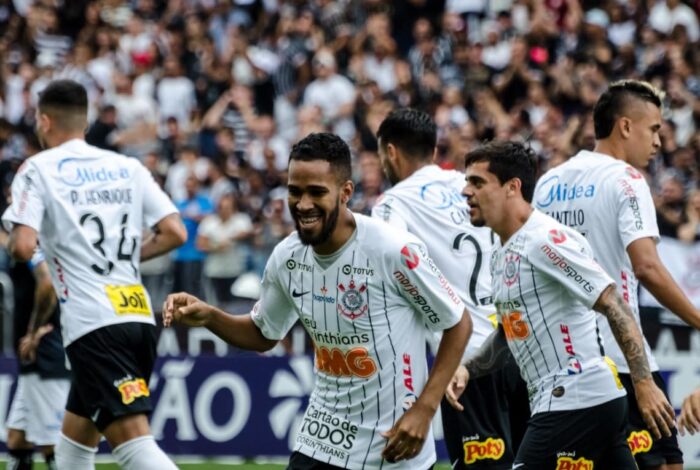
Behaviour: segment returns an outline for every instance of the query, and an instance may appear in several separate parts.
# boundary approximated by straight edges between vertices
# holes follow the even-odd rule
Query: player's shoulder
[[[550,216],[538,210],[533,210],[532,219],[528,221],[527,225],[526,236],[528,248],[538,251],[545,245],[568,245],[572,243],[579,244],[586,244],[584,236],[574,229],[566,225],[559,222]]]
[[[388,252],[397,249],[399,250],[408,243],[423,244],[418,237],[402,229],[397,228],[378,219],[365,216],[357,213],[353,213],[358,227],[358,236],[357,240],[362,250],[373,257],[384,256]]]

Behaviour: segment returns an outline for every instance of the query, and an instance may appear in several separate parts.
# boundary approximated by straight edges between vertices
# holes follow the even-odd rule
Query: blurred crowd
[[[391,109],[402,106],[420,107],[432,113],[438,126],[437,164],[461,170],[465,152],[492,138],[528,140],[539,156],[541,172],[594,145],[591,107],[611,80],[642,77],[667,91],[661,151],[647,173],[654,190],[661,234],[689,241],[700,240],[700,193],[697,186],[700,157],[700,0],[287,0],[0,0],[0,184],[6,198],[15,171],[21,161],[39,150],[33,131],[37,93],[53,78],[72,78],[86,86],[91,102],[88,142],[141,159],[178,205],[191,238],[174,256],[149,262],[143,267],[144,280],[157,290],[185,289],[218,304],[236,300],[229,287],[246,273],[260,274],[274,245],[294,229],[286,205],[286,167],[290,146],[310,132],[334,131],[350,144],[354,157],[356,190],[351,208],[367,214],[386,186],[373,133]],[[255,282],[238,285],[241,297],[247,296]]]

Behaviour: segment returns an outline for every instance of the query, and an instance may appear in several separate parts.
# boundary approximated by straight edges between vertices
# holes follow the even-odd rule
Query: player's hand
[[[41,340],[44,336],[52,331],[54,327],[50,324],[45,324],[40,327],[33,333],[28,333],[20,339],[18,347],[18,353],[21,361],[26,364],[33,363],[36,359],[36,351]]]
[[[194,296],[183,292],[168,295],[163,305],[163,323],[165,327],[169,327],[173,320],[186,325],[194,327],[205,326],[211,317],[212,309],[210,305]]]
[[[670,437],[672,434],[671,429],[675,427],[675,411],[666,398],[663,392],[656,385],[651,378],[640,381],[634,384],[637,401],[640,412],[647,426],[655,438]]]
[[[681,413],[678,420],[678,425],[681,435],[685,435],[686,430],[692,435],[700,431],[700,388],[698,388],[685,398],[681,409]]]
[[[388,439],[381,456],[391,463],[410,459],[418,455],[423,446],[429,430],[434,413],[427,407],[420,404],[420,402],[415,402],[407,412],[403,414],[390,430],[382,433],[382,436]]]
[[[469,373],[463,365],[460,365],[455,372],[446,390],[446,398],[452,407],[459,411],[463,411],[463,407],[459,402],[459,398],[466,389],[469,379]]]

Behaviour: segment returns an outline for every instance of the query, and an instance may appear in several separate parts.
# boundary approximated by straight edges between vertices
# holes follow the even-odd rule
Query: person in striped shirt
[[[307,136],[292,148],[289,165],[288,202],[297,230],[278,244],[269,259],[263,277],[261,298],[248,316],[231,316],[186,293],[170,294],[163,308],[165,325],[175,320],[191,326],[204,326],[237,348],[264,351],[274,347],[299,319],[314,342],[317,379],[298,432],[288,468],[295,470],[341,468],[364,469],[429,469],[437,460],[430,424],[472,331],[471,319],[454,289],[429,257],[424,244],[415,236],[363,215],[353,213],[346,208],[353,191],[350,150],[343,140],[334,134],[320,133]],[[426,361],[426,338],[430,331],[444,332],[430,373]]]
[[[640,410],[655,438],[670,434],[674,424],[674,410],[653,380],[640,331],[628,306],[617,292],[614,282],[596,261],[584,236],[531,206],[536,174],[534,152],[521,143],[491,142],[467,154],[465,195],[469,204],[471,224],[491,227],[499,238],[490,265],[499,326],[478,352],[471,356],[456,374],[448,389],[448,400],[455,401],[469,380],[503,366],[511,358],[515,359],[528,386],[532,415],[522,443],[513,464],[513,469],[594,468],[635,469],[636,465],[625,437],[627,408],[626,393],[613,363],[605,357],[602,341],[596,327],[596,310],[607,318],[616,340],[626,357],[634,384]]]

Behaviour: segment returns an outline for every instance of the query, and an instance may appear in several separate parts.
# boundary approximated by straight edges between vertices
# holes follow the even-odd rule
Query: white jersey
[[[592,251],[582,235],[535,210],[524,225],[502,247],[495,250],[491,264],[495,300],[499,321],[502,325],[510,348],[528,385],[532,413],[589,408],[626,394],[611,362],[606,361],[596,326],[596,313],[591,309],[604,289],[614,282],[593,259]]]
[[[406,230],[420,238],[428,246],[429,256],[433,259],[465,304],[473,320],[473,332],[464,355],[477,350],[489,335],[494,331],[495,309],[492,302],[491,277],[488,264],[492,253],[495,238],[491,229],[474,227],[469,220],[469,210],[461,191],[465,184],[464,175],[458,171],[440,169],[437,165],[429,165],[420,169],[385,192],[381,199],[372,211],[372,216],[384,220],[393,226]]]
[[[629,305],[641,330],[638,301],[638,284],[626,249],[633,241],[648,237],[658,241],[659,235],[654,204],[649,187],[643,175],[626,163],[601,153],[581,151],[567,162],[549,171],[538,181],[533,200],[534,206],[566,225],[575,229],[584,235],[594,251],[595,258],[616,283],[619,293]],[[620,371],[628,373],[629,369],[623,354],[615,340],[606,318],[600,314],[597,319],[603,339],[606,354],[617,364]],[[659,369],[645,338],[644,345],[652,372]]]
[[[36,230],[52,274],[52,281],[60,303],[63,338],[66,346],[81,336],[104,326],[126,322],[141,322],[155,324],[148,294],[141,284],[139,268],[142,228],[156,224],[164,217],[178,211],[155,182],[146,168],[137,160],[91,146],[81,140],[75,139],[28,159],[19,170],[12,184],[12,204],[2,216],[5,223],[26,225]]]
[[[341,249],[339,257],[325,269],[319,265],[310,246],[302,244],[295,232],[278,244],[268,261],[263,279],[261,299],[253,309],[252,318],[266,338],[280,340],[299,319],[312,339],[315,349],[317,381],[297,436],[294,450],[331,465],[355,469],[398,468],[413,469],[430,467],[436,460],[432,431],[427,437],[424,447],[414,459],[393,464],[382,460],[381,453],[387,442],[380,432],[388,431],[420,394],[427,379],[426,332],[448,329],[458,323],[464,311],[464,305],[428,256],[422,242],[407,232],[393,229],[384,223],[355,213],[356,235]]]

